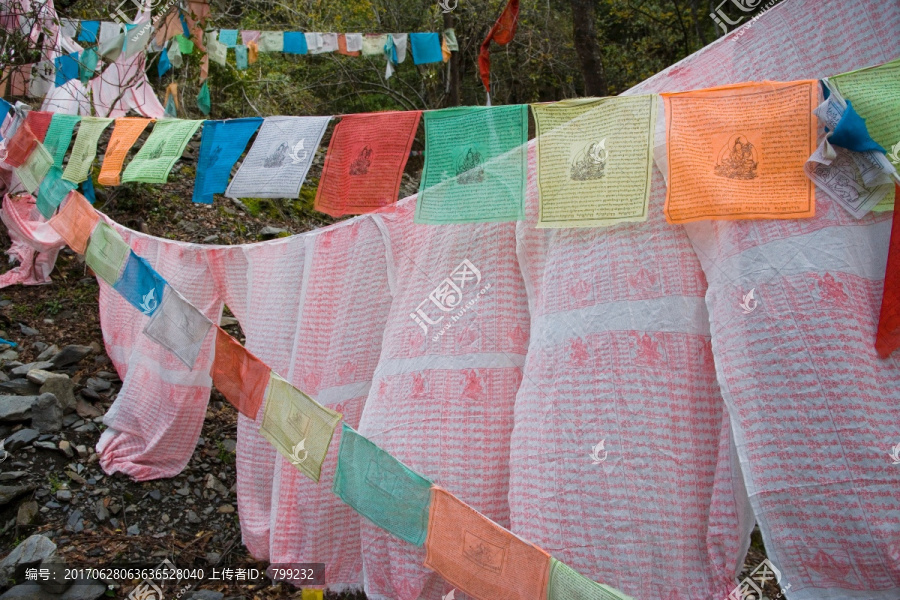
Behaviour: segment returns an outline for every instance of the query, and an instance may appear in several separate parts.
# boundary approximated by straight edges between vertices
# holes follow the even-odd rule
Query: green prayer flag
[[[633,600],[633,598],[609,586],[597,583],[583,576],[567,565],[551,557],[550,577],[547,592],[547,600]]]
[[[284,35],[282,31],[262,31],[257,41],[259,52],[283,52]]]
[[[273,372],[270,377],[266,393],[264,417],[259,430],[292,465],[318,483],[322,466],[336,427],[342,415],[319,404]]]
[[[60,169],[62,169],[64,157],[72,140],[75,125],[81,120],[81,116],[58,113],[54,113],[49,127],[47,131],[43,142],[47,150],[53,158],[53,164]]]
[[[578,99],[532,106],[536,127],[537,182],[540,201],[538,227],[606,226],[624,222],[636,222],[647,220],[653,161],[653,153],[657,104],[655,95]]]
[[[97,145],[100,136],[105,129],[114,120],[109,118],[89,117],[83,117],[80,124],[78,133],[75,140],[74,146],[63,174],[63,178],[74,183],[80,183],[87,179],[91,166],[96,155]]]
[[[110,285],[114,285],[118,282],[131,249],[118,232],[104,222],[100,222],[94,229],[91,235],[85,255],[86,264],[102,279]]]
[[[386,452],[344,423],[342,429],[337,469],[333,480],[333,491],[346,503],[375,524],[401,539],[418,546],[423,546],[427,535],[432,482],[417,474]]]
[[[53,164],[53,158],[42,143],[37,143],[34,149],[25,162],[21,167],[16,167],[15,171],[26,190],[30,193],[34,193],[48,173]]]
[[[524,105],[490,107],[464,107],[424,112],[426,141],[425,161],[415,215],[415,223],[436,224],[508,221],[524,219],[524,199],[527,171],[528,106]]]
[[[85,85],[93,76],[99,59],[97,51],[92,47],[86,49],[81,53],[79,63],[79,80]]]
[[[198,94],[197,103],[199,110],[205,115],[209,115],[211,108],[210,94],[207,82],[205,80]]]
[[[44,217],[48,219],[53,216],[56,210],[70,191],[76,189],[76,185],[62,179],[62,170],[56,166],[52,166],[39,187],[36,204],[37,208]]]
[[[191,54],[194,48],[194,44],[192,40],[189,39],[182,34],[178,34],[174,36],[180,51],[183,54]]]
[[[169,173],[177,160],[181,157],[187,144],[203,121],[197,120],[162,119],[155,124],[151,134],[139,151],[125,169],[122,178],[122,182],[136,181],[150,183],[165,183]]]
[[[180,47],[176,39],[173,39],[170,44],[167,50],[167,55],[172,66],[176,68],[181,68],[183,65],[183,59]]]

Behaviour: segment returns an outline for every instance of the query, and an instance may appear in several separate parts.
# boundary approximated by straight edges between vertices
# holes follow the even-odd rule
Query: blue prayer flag
[[[151,267],[146,260],[130,251],[126,264],[121,277],[113,287],[120,294],[131,304],[145,315],[150,316],[158,309],[166,283],[165,279]]]
[[[90,173],[87,178],[81,185],[82,195],[93,205],[96,201],[95,189],[94,188]]]
[[[414,64],[425,64],[439,62],[443,62],[440,37],[438,33],[433,32],[431,33],[410,33],[409,38]]]
[[[853,108],[852,103],[848,99],[846,108],[834,131],[828,139],[834,145],[856,152],[876,151],[885,154],[886,150],[872,139],[867,129],[865,121]]]
[[[72,79],[77,79],[79,74],[79,53],[76,52],[60,56],[54,59],[54,63],[56,70],[54,86],[58,87],[62,86],[68,81]]]
[[[219,30],[218,39],[219,43],[223,44],[228,48],[234,48],[237,44],[238,30],[232,29]]]
[[[161,77],[173,67],[168,57],[167,49],[163,48],[160,55],[157,67],[159,77]]]
[[[81,29],[77,41],[92,44],[97,43],[98,39],[98,34],[100,25],[100,21],[81,21]]]
[[[243,153],[250,138],[258,129],[263,122],[262,118],[251,117],[238,119],[205,121],[203,129],[192,202],[208,204],[213,203],[213,194],[225,192],[233,166]]]
[[[70,191],[75,189],[76,185],[66,180],[62,179],[63,172],[58,166],[52,166],[38,189],[36,205],[41,214],[48,219],[53,216],[56,210]]]
[[[308,48],[305,34],[301,32],[284,32],[283,41],[283,53],[290,54],[308,54]]]

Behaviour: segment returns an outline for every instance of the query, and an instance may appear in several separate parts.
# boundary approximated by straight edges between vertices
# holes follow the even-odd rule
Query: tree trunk
[[[449,63],[448,102],[448,106],[460,106],[460,51],[451,52],[451,57]],[[443,24],[445,30],[454,27],[454,19],[452,13],[446,11],[443,15]]]
[[[570,0],[573,18],[573,31],[574,45],[579,58],[580,66],[585,86],[585,96],[606,96],[608,92],[607,82],[604,69],[600,47],[598,42],[595,24],[596,18],[594,0]]]

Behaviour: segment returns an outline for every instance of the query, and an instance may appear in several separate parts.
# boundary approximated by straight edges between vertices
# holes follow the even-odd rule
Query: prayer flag
[[[173,67],[169,59],[167,50],[164,47],[160,54],[157,66],[158,76],[161,77]]]
[[[209,115],[211,108],[211,102],[208,81],[204,81],[198,94],[197,101],[198,109],[205,115]]]
[[[256,41],[250,41],[247,44],[248,64],[253,64],[257,62],[258,58],[258,45]]]
[[[56,166],[52,166],[43,180],[40,185],[37,197],[36,205],[41,214],[46,218],[50,219],[62,202],[71,191],[75,189],[75,184],[62,179],[62,170]]]
[[[532,106],[536,127],[537,181],[540,201],[538,227],[606,226],[622,222],[646,220],[651,184],[656,113],[656,95],[645,95],[594,99],[579,99]]]
[[[439,33],[409,33],[409,43],[413,58],[414,64],[423,64],[434,63],[443,61],[443,55],[441,49],[441,43]]]
[[[78,192],[73,190],[68,195],[62,205],[60,211],[49,220],[50,226],[64,239],[71,249],[80,254],[84,255],[93,230],[99,221],[99,217],[97,213],[84,197]]]
[[[194,42],[184,35],[179,34],[174,37],[177,44],[182,55],[187,54],[192,54],[194,47]]]
[[[81,29],[77,41],[92,44],[96,44],[98,40],[98,36],[100,25],[100,21],[81,21]]]
[[[249,419],[255,420],[263,399],[270,379],[271,369],[221,328],[217,326],[215,353],[211,373],[213,384],[236,409]]]
[[[249,140],[262,124],[263,118],[252,117],[219,121],[205,121],[203,129],[192,201],[211,205],[215,193],[223,193],[227,188],[232,168],[243,153]]]
[[[237,44],[238,30],[232,29],[228,29],[224,30],[220,30],[218,36],[218,41],[222,44],[229,48],[234,48]]]
[[[344,35],[344,42],[346,51],[353,54],[355,56],[359,55],[362,49],[363,37],[362,33],[348,33]],[[339,48],[341,42],[339,38]]]
[[[130,251],[130,247],[117,231],[104,222],[100,222],[94,229],[90,237],[85,256],[85,262],[94,272],[98,276],[110,285],[115,285],[120,277]]]
[[[70,80],[78,78],[79,70],[79,53],[76,52],[62,55],[54,59],[55,73],[55,77],[54,86],[60,87]]]
[[[546,598],[546,589],[549,576],[550,556],[539,548],[522,540],[465,504],[444,489],[433,486],[426,547],[425,566],[435,571],[460,590],[476,598],[501,598],[509,600],[532,600]]]
[[[7,145],[7,154],[4,160],[9,166],[16,167],[22,167],[39,142],[30,127],[26,119],[8,140]]]
[[[338,34],[338,53],[343,55],[352,56],[358,56],[362,53],[359,51],[352,51],[348,49],[347,38],[346,34]]]
[[[334,477],[333,492],[360,514],[398,538],[418,546],[423,546],[427,535],[432,483],[412,470],[344,423],[342,429],[337,469]]]
[[[210,60],[222,66],[225,66],[227,62],[227,47],[214,39],[209,39],[207,45],[207,52]]]
[[[876,350],[881,358],[888,358],[900,345],[900,210],[894,210],[883,288],[883,293],[875,345]],[[897,185],[895,194],[900,194],[900,185]]]
[[[44,139],[44,146],[53,158],[53,164],[61,170],[64,158],[72,139],[75,125],[81,120],[81,116],[57,113],[53,115],[51,122]]]
[[[78,77],[82,84],[87,84],[88,82],[94,75],[99,59],[97,51],[92,47],[82,51],[79,66],[79,73]]]
[[[173,39],[170,43],[167,49],[167,56],[173,67],[178,68],[183,67],[183,57],[177,40]]]
[[[236,45],[235,48],[235,54],[236,68],[239,70],[246,70],[248,67],[248,48],[243,45]]]
[[[284,34],[280,31],[262,31],[257,41],[260,52],[282,52],[284,45]]]
[[[114,121],[110,118],[83,117],[81,121],[72,151],[63,174],[64,179],[78,184],[88,178],[91,167],[96,154],[98,140],[103,131]]]
[[[120,278],[113,286],[115,290],[133,306],[147,316],[152,316],[159,307],[166,285],[165,279],[143,258],[133,252],[129,251],[125,267]]]
[[[402,176],[417,129],[421,113],[416,111],[350,115],[343,117],[334,129],[315,199],[315,209],[332,216],[370,212],[396,201]]]
[[[342,415],[321,405],[272,371],[267,390],[263,420],[259,430],[292,465],[318,483],[322,466],[336,427]]]
[[[547,596],[547,600],[633,600],[633,598],[609,586],[595,582],[582,575],[567,565],[551,557],[550,575]]]
[[[415,222],[430,224],[509,221],[523,219],[527,161],[528,108],[524,104],[493,107],[464,107],[424,112],[426,145],[425,160],[415,215]]]
[[[668,165],[668,183],[665,213],[669,223],[684,223],[708,219],[792,219],[812,217],[815,213],[815,187],[805,174],[804,165],[817,146],[817,122],[813,112],[817,105],[817,80],[784,83],[772,82],[740,84],[673,94],[662,94],[665,104]]]
[[[384,52],[384,48],[387,43],[387,34],[367,34],[363,36],[361,52],[363,56],[381,56]]]
[[[15,168],[16,174],[27,191],[33,194],[38,188],[50,169],[53,165],[53,158],[42,144],[38,143],[23,165]]]
[[[46,136],[46,134],[52,121],[53,113],[44,111],[40,111],[30,110],[26,116],[25,122],[30,128],[39,142],[43,142]]]
[[[481,45],[478,60],[478,64],[481,78],[487,92],[490,93],[490,44],[492,40],[500,46],[510,44],[516,32],[520,0],[508,0],[507,5]]]
[[[301,32],[284,32],[283,43],[283,52],[293,54],[307,54],[308,50],[306,39],[306,36]]]
[[[103,162],[98,179],[99,184],[106,186],[120,186],[120,172],[129,151],[152,119],[132,117],[123,117],[115,120],[115,126],[107,146]]]
[[[142,147],[125,169],[122,178],[122,182],[137,181],[152,183],[165,183],[171,170],[175,163],[181,156],[188,142],[204,121],[197,120],[163,119],[155,123],[153,131]]]
[[[152,316],[143,331],[144,334],[172,352],[187,366],[192,369],[196,361],[212,323],[195,307],[170,286],[166,285],[163,291],[161,304]]]
[[[296,198],[312,162],[313,157],[331,117],[298,117],[278,116],[265,119],[254,143],[228,187],[225,195],[232,198],[253,197],[278,198]]]
[[[828,82],[836,87],[844,99],[852,103],[856,113],[865,121],[865,125],[873,140],[889,152],[900,150],[900,123],[897,118],[900,107],[900,58],[882,65],[857,70],[828,78]]]
[[[260,36],[261,31],[255,30],[245,30],[241,32],[241,37],[243,45],[249,45],[250,42],[257,42]]]

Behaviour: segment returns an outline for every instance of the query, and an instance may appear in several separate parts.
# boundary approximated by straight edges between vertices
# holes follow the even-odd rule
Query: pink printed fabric
[[[518,226],[519,255],[531,306],[531,340],[516,405],[510,460],[511,531],[534,543],[584,575],[642,600],[680,598],[723,600],[734,587],[753,523],[740,487],[739,474],[733,474],[727,417],[717,385],[704,298],[706,286],[701,267],[682,228],[666,224],[663,209],[666,189],[660,172],[654,171],[648,221],[605,228],[535,229],[538,202],[532,167],[529,181],[526,220]]]
[[[747,490],[771,560],[782,573],[781,585],[790,600],[884,600],[900,597],[900,505],[897,500],[900,474],[890,455],[898,441],[900,364],[895,359],[879,360],[874,348],[890,229],[890,215],[869,215],[858,222],[822,194],[817,194],[817,214],[812,220],[701,222],[684,226],[710,283],[706,296],[718,380],[728,411]],[[750,29],[743,28],[635,88],[633,92],[676,91],[750,80],[788,80],[814,78],[893,60],[899,54],[894,45],[884,43],[900,35],[900,5],[857,0],[840,4],[793,0],[766,12]]]
[[[296,279],[296,285],[303,284],[298,294],[291,295],[299,305],[299,317],[289,330],[295,340],[288,380],[322,404],[342,414],[345,423],[357,428],[380,354],[384,329],[391,303],[384,237],[374,218],[362,217],[302,236],[309,258],[307,276]],[[272,497],[270,561],[274,563],[324,563],[326,585],[333,591],[362,587],[362,548],[369,546],[360,539],[360,516],[331,491],[341,434],[339,429],[333,439],[318,483],[311,481],[280,455],[276,459]]]
[[[100,315],[106,349],[123,382],[122,389],[104,418],[105,430],[97,445],[101,467],[108,473],[122,472],[139,481],[175,476],[180,473],[192,455],[202,427],[211,388],[210,368],[213,356],[215,328],[210,329],[193,370],[188,369],[175,355],[142,333],[148,319],[107,284],[98,278],[100,289]],[[165,240],[135,232],[108,220],[138,255],[144,258],[180,293],[214,322],[218,322],[223,307],[202,246]]]
[[[145,117],[154,118],[163,118],[165,110],[150,85],[145,72],[145,54],[141,52],[130,57],[121,54],[118,59],[90,82],[90,87],[93,94],[93,104],[98,116],[114,118],[124,117],[130,109]]]
[[[385,224],[389,240],[389,267],[395,293],[385,331],[381,355],[359,426],[359,432],[412,469],[447,490],[501,526],[509,527],[509,441],[513,423],[514,398],[521,380],[521,368],[528,343],[529,320],[525,289],[516,259],[515,224],[506,223],[424,226],[413,224],[414,198],[409,198],[372,216]],[[453,588],[424,566],[425,551],[399,539],[363,519],[365,593],[371,599],[418,600],[438,600]]]
[[[51,282],[50,274],[54,267],[59,250],[65,245],[65,241],[53,230],[37,208],[34,197],[29,194],[23,194],[13,197],[5,194],[0,212],[0,218],[7,227],[12,243],[6,254],[19,264],[0,275],[0,288],[16,284],[37,285]]]

